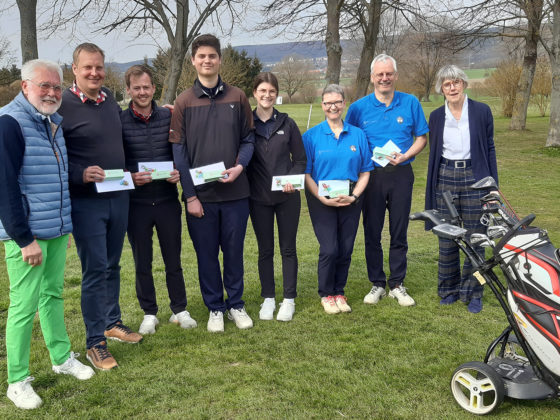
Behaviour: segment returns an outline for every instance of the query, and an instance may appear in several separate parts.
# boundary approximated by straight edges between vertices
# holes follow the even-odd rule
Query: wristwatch
[[[350,194],[350,196],[355,198],[355,201],[351,204],[357,204],[359,202],[360,198],[361,197],[354,195],[356,194],[351,193],[353,194]]]

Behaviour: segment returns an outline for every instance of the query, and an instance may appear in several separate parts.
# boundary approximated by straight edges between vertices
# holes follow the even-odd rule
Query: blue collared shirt
[[[311,175],[316,184],[319,180],[349,180],[353,182],[357,181],[360,173],[371,171],[373,167],[367,139],[362,130],[345,122],[342,131],[337,140],[326,120],[305,132],[303,136],[303,141],[307,156],[307,164],[305,172]]]
[[[412,95],[401,92],[395,91],[391,104],[387,106],[376,98],[374,93],[364,97],[355,102],[349,107],[346,117],[347,122],[360,128],[366,133],[371,153],[375,147],[382,147],[391,139],[400,149],[403,154],[413,145],[414,138],[428,133],[429,129],[421,105],[417,98]],[[413,157],[402,163],[403,165],[414,161]]]

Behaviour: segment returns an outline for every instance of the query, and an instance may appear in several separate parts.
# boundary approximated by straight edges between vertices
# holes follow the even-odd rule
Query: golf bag
[[[555,375],[560,376],[560,261],[559,250],[552,245],[545,231],[537,228],[528,228],[524,230],[517,230],[503,245],[498,253],[501,268],[507,278],[508,286],[507,296],[508,304],[514,316],[521,333],[540,361]]]

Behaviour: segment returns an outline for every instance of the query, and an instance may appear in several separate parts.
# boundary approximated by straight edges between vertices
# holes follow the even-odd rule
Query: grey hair
[[[441,67],[436,76],[435,92],[439,94],[443,94],[441,89],[443,84],[445,80],[462,80],[465,90],[468,85],[468,78],[465,72],[455,65],[448,65]]]
[[[322,97],[323,99],[326,94],[332,93],[339,94],[341,95],[343,100],[345,99],[344,89],[339,85],[335,84],[328,84],[324,89],[322,93]]]
[[[378,54],[372,61],[370,68],[370,72],[373,73],[373,69],[375,64],[379,62],[391,61],[391,62],[393,66],[394,72],[397,72],[397,65],[396,60],[392,57],[386,54]]]
[[[61,84],[63,80],[63,73],[60,65],[53,61],[41,59],[35,59],[25,62],[21,69],[21,76],[22,80],[29,80],[33,79],[36,75],[37,70],[40,68],[44,68],[53,72],[57,72],[60,78]]]

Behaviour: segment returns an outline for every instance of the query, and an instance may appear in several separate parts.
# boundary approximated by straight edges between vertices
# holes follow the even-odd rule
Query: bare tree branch
[[[107,34],[119,30],[129,33],[135,33],[138,37],[153,36],[159,31],[165,32],[170,48],[168,71],[162,91],[162,100],[169,103],[175,98],[179,78],[187,51],[194,38],[199,35],[204,23],[212,19],[221,27],[222,20],[230,20],[232,26],[234,18],[239,16],[237,9],[248,1],[246,0],[155,0],[151,1],[145,0],[53,0],[48,7],[50,18],[42,28],[51,34],[68,25],[72,25],[72,30],[76,29],[77,22],[90,24],[95,27],[95,31]]]

